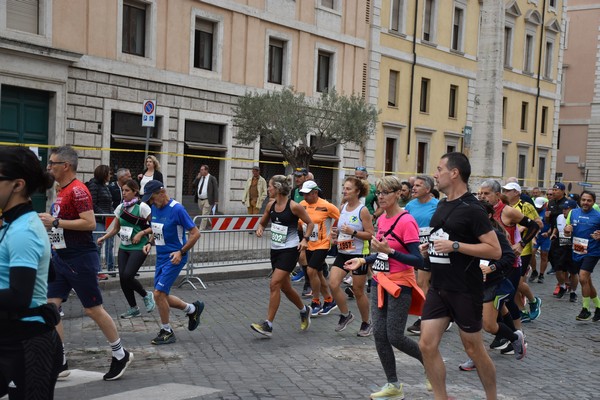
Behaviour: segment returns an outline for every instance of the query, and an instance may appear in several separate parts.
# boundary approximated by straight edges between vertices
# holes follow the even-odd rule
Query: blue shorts
[[[180,263],[177,265],[172,264],[169,253],[162,255],[157,255],[157,261],[154,282],[154,289],[168,294],[170,293],[170,289],[185,265],[187,261],[187,257],[183,257]]]
[[[89,308],[103,304],[101,292],[99,287],[97,273],[100,263],[97,251],[89,252],[89,251],[72,258],[65,259],[55,254],[52,258],[56,275],[54,281],[48,283],[48,298],[54,298],[67,299],[71,290],[74,289],[84,308]]]
[[[533,246],[533,248],[538,249],[545,252],[549,252],[551,244],[551,241],[549,237],[542,237],[539,233],[536,239],[536,242]]]

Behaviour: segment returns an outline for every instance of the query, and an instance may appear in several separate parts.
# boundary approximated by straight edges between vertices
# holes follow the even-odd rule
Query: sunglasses
[[[360,171],[365,172],[367,171],[366,167],[362,166],[359,166],[355,168],[355,171]]]
[[[375,194],[377,196],[386,196],[392,193],[395,193],[395,191],[376,191]]]
[[[68,162],[60,161],[50,161],[50,159],[47,163],[47,165],[51,166],[63,164],[65,164]]]

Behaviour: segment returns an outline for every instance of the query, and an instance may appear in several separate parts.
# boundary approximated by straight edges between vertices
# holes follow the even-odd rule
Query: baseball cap
[[[294,172],[294,175],[297,176],[304,176],[308,175],[308,170],[305,168],[296,168]]]
[[[310,180],[305,182],[304,182],[302,187],[299,191],[300,193],[304,193],[305,194],[309,193],[313,190],[320,190],[320,189],[316,183],[315,181]]]
[[[554,189],[558,189],[563,191],[567,190],[566,189],[565,185],[561,182],[556,182],[553,187]]]
[[[573,200],[568,199],[563,203],[561,204],[560,208],[563,209],[568,209],[577,208],[577,203]]]
[[[538,197],[534,199],[534,203],[536,208],[541,208],[545,205],[544,204],[548,203],[548,199],[544,197]]]
[[[157,180],[151,180],[145,185],[144,190],[144,195],[142,196],[142,200],[143,202],[147,202],[153,194],[154,194],[164,188],[163,183]]]
[[[515,190],[520,193],[521,192],[521,188],[520,185],[514,182],[510,182],[508,183],[502,187],[503,189],[510,190]]]

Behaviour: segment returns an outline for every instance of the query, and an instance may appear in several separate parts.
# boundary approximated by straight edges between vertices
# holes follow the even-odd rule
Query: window
[[[323,51],[319,51],[318,54],[317,77],[317,92],[324,92],[330,89],[330,83],[332,60],[332,54]]]
[[[122,52],[124,53],[136,55],[141,57],[145,57],[146,27],[146,6],[142,3],[131,1],[124,1],[123,6],[123,15]]]
[[[420,105],[420,112],[426,113],[428,112],[429,100],[429,86],[430,80],[426,78],[422,78],[421,83]]]
[[[393,138],[388,137],[386,138],[385,157],[385,163],[384,167],[385,169],[384,174],[387,175],[394,174],[395,169],[396,157],[396,152],[397,140]]]
[[[549,0],[549,8],[554,9],[556,9],[556,6],[557,0]]]
[[[528,108],[528,102],[522,102],[521,113],[521,122],[520,127],[521,131],[527,131]]]
[[[506,26],[504,30],[504,66],[509,68],[512,64],[512,35],[513,29],[510,27]]]
[[[545,52],[544,74],[545,79],[552,79],[553,51],[553,43],[549,41],[547,43],[546,41]]]
[[[547,125],[548,111],[548,107],[544,106],[542,107],[541,118],[541,134],[546,134],[547,132]]]
[[[526,154],[519,154],[518,157],[518,174],[517,172],[518,181],[519,185],[523,186],[524,185],[526,166]]]
[[[503,97],[502,110],[502,124],[503,128],[506,128],[506,120],[507,102],[507,97]]]
[[[268,71],[268,82],[278,84],[282,84],[283,80],[283,65],[284,43],[283,41],[271,38],[269,40],[269,48]]]
[[[404,32],[404,26],[405,0],[392,0],[391,11],[391,19],[390,30],[397,32]]]
[[[426,171],[427,160],[428,152],[428,143],[424,142],[418,142],[417,155],[417,173],[425,173]]]
[[[211,21],[198,18],[196,21],[196,26],[194,34],[194,68],[198,68],[208,70],[213,70],[213,49],[215,24]]]
[[[448,114],[449,118],[456,118],[457,116],[457,102],[458,90],[458,86],[452,85],[450,85],[449,100],[449,112]]]
[[[396,71],[390,70],[389,78],[388,101],[388,106],[393,107],[397,107],[397,97],[398,77],[399,73]]]
[[[425,0],[424,18],[423,27],[423,40],[432,42],[434,39],[433,31],[434,29],[434,7],[435,5],[434,0]]]
[[[322,7],[331,8],[329,9],[334,9],[334,0],[321,0],[320,2]]]
[[[219,145],[224,143],[224,134],[226,125],[215,124],[190,120],[185,120],[185,142],[192,142],[208,144]]]
[[[452,145],[448,145],[446,148],[446,153],[448,153],[455,152],[456,150],[456,146]]]
[[[464,9],[457,7],[455,7],[454,12],[454,18],[452,32],[452,41],[451,46],[452,50],[459,51],[463,50],[462,49],[463,22]]]
[[[502,154],[502,176],[506,176],[506,170],[505,155],[505,151],[503,151]]]
[[[537,186],[542,187],[544,187],[546,164],[546,158],[545,156],[541,156],[539,157],[538,168],[538,181]]]
[[[531,73],[532,73],[533,69],[533,57],[534,39],[533,35],[527,34],[526,36],[525,43],[524,66],[524,72]]]
[[[35,34],[39,34],[40,15],[40,7],[39,0],[8,0],[6,4],[6,24],[7,28],[11,29]]]

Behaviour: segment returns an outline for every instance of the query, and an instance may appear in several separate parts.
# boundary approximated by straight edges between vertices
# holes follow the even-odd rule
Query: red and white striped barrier
[[[212,229],[212,231],[243,230],[253,230],[257,228],[261,216],[240,216],[236,217],[232,216],[221,216],[210,218]]]

